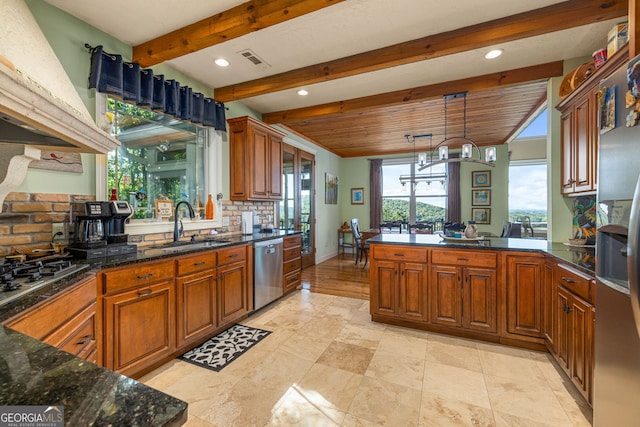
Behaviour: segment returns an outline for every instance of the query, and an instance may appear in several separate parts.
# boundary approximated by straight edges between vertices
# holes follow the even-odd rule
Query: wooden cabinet
[[[13,329],[82,358],[97,363],[96,314],[96,276],[91,276],[57,295],[40,303],[8,320],[4,324]]]
[[[550,352],[554,354],[556,347],[556,327],[557,323],[556,308],[555,283],[553,279],[553,272],[554,264],[551,260],[546,260],[544,267],[542,279],[542,301],[543,309],[542,328],[545,344]]]
[[[506,254],[506,335],[514,335],[521,339],[529,338],[533,341],[542,343],[543,334],[542,329],[542,283],[545,261],[543,256],[539,255],[521,253],[523,254]]]
[[[379,315],[423,322],[428,321],[427,302],[427,249],[414,247],[373,245],[371,251],[371,283],[370,310],[372,315]]]
[[[489,333],[497,333],[497,253],[490,251],[477,251],[433,250],[431,257],[431,270],[429,288],[429,295],[431,318],[431,323],[446,326],[461,327],[465,329]]]
[[[102,299],[104,344],[104,366],[125,375],[132,376],[157,363],[172,354],[176,350],[175,335],[175,316],[176,310],[173,260],[168,260],[129,266],[101,273],[104,295]]]
[[[555,344],[552,353],[560,365],[588,402],[592,402],[593,365],[594,319],[593,293],[594,287],[593,279],[563,264],[559,264],[554,268],[556,322],[555,331]]]
[[[194,342],[210,336],[218,326],[217,313],[217,272],[216,265],[218,252],[212,251],[204,253],[180,257],[176,261],[176,268],[177,274],[176,283],[177,299],[176,336],[178,348],[185,347]]]
[[[250,290],[247,262],[249,246],[239,246],[226,249],[222,249],[218,251],[218,286],[217,290],[218,302],[218,320],[220,325],[231,323],[245,316],[252,310],[253,304],[253,296]]]
[[[301,283],[301,248],[302,244],[301,235],[296,235],[288,236],[283,239],[283,291],[285,295],[295,290]]]
[[[282,200],[282,150],[284,134],[251,117],[244,116],[228,120],[229,128],[230,172],[230,200]]]
[[[597,158],[599,138],[598,113],[598,85],[601,80],[607,77],[628,59],[628,45],[625,45],[601,67],[593,72],[584,82],[555,107],[561,112],[561,175],[560,188],[562,194],[568,196],[588,194],[595,194],[597,187]]]

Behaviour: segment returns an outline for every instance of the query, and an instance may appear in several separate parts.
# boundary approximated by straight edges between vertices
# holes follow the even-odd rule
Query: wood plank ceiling
[[[413,149],[403,135],[432,133],[435,144],[445,137],[445,94],[466,92],[466,134],[480,145],[492,145],[506,143],[546,101],[547,79],[563,75],[562,58],[551,58],[533,64],[522,59],[509,69],[482,73],[484,65],[473,63],[450,72],[451,80],[426,80],[429,84],[384,92],[369,84],[366,96],[333,100],[327,103],[281,109],[273,108],[274,102],[258,110],[266,123],[281,125],[342,157],[367,156],[409,152]],[[302,67],[279,67],[285,71],[271,72],[259,77],[221,85],[202,79],[215,88],[213,97],[222,102],[243,101],[252,108],[268,97],[313,84],[320,91],[324,85],[356,78],[369,81],[376,72],[393,72],[407,66],[415,66],[467,54],[476,50],[508,43],[528,42],[528,47],[546,35],[620,19],[628,14],[629,2],[625,0],[540,0],[538,9],[534,4],[515,6],[508,1],[492,0],[493,19],[482,22],[467,20],[473,24],[437,33]],[[274,31],[294,22],[315,22],[310,16],[323,13],[338,20],[365,3],[356,0],[252,0],[241,4],[233,0],[224,0],[231,8],[138,43],[133,43],[133,60],[147,66],[162,62],[193,71],[193,64],[210,64],[211,58],[202,56],[195,63],[187,60],[218,45],[228,45],[231,40],[249,37],[258,30],[262,37],[274,36]],[[84,5],[84,0],[46,0],[95,25],[101,24],[103,31],[114,34],[119,23],[114,17],[110,28],[106,18]],[[458,99],[447,102],[447,136],[463,136],[463,101]],[[318,46],[303,45],[300,49],[323,49],[319,32]],[[507,6],[521,13],[500,14]],[[434,23],[433,16],[425,16],[424,21]],[[209,75],[194,71],[195,78]],[[307,31],[307,26],[294,27],[299,31]],[[468,7],[476,6],[473,2],[462,2]],[[414,7],[425,7],[422,3],[412,3]],[[430,13],[437,17],[438,9]],[[320,30],[309,26],[308,31]]]

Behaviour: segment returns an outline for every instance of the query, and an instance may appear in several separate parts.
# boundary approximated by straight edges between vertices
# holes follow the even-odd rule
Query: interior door
[[[302,231],[301,265],[305,268],[315,264],[315,209],[314,200],[315,190],[314,175],[315,159],[314,155],[284,143],[283,150],[283,180],[282,185],[283,199],[280,203],[279,214],[280,229]]]

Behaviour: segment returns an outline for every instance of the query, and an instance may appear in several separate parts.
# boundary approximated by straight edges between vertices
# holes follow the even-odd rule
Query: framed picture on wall
[[[483,187],[491,187],[491,170],[486,170],[484,171],[472,171],[472,188]]]
[[[491,224],[491,208],[472,208],[471,216],[473,221],[474,221],[478,224]]]
[[[364,204],[364,188],[351,188],[351,204]]]
[[[491,206],[491,189],[480,189],[478,190],[472,190],[472,206]]]
[[[338,178],[336,175],[327,172],[325,175],[325,204],[337,204],[338,194]]]

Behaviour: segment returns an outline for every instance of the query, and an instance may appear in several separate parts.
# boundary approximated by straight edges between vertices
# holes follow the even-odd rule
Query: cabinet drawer
[[[294,260],[285,262],[283,266],[283,274],[285,274],[298,270],[300,270],[301,266],[301,262],[300,258]]]
[[[223,265],[228,264],[246,260],[246,246],[238,246],[218,251],[217,258],[218,256],[217,265]]]
[[[288,291],[296,289],[301,282],[301,273],[300,271],[296,271],[291,273],[284,276],[283,280],[284,292],[288,292]]]
[[[177,276],[181,276],[205,270],[216,268],[217,253],[213,251],[208,253],[182,257],[176,260]]]
[[[443,250],[433,249],[431,259],[432,264],[446,264],[465,267],[468,266],[476,267],[497,268],[497,253],[485,251],[465,251]]]
[[[299,235],[295,235],[297,236],[285,237],[283,240],[283,248],[288,248],[296,246],[301,246],[301,236]]]
[[[286,249],[283,250],[283,260],[286,261],[294,260],[295,259],[300,258],[301,254],[301,250],[299,246],[298,246]]]
[[[86,309],[86,310],[70,322],[69,322],[44,341],[63,350],[77,356],[83,353],[86,353],[86,349],[96,345],[95,330],[95,304]]]
[[[151,263],[135,264],[131,266],[119,269],[109,270],[103,272],[103,293],[110,293],[134,287],[142,286],[165,280],[173,280],[174,274],[174,267],[172,259],[171,261],[166,261]]]
[[[556,282],[564,287],[568,290],[589,302],[592,302],[594,293],[591,284],[592,278],[577,271],[569,266],[562,264],[558,264],[555,271],[556,277]]]
[[[378,259],[425,263],[427,262],[427,248],[410,247],[393,245],[376,245],[372,245],[373,258]]]
[[[26,312],[6,322],[7,326],[22,333],[41,340],[51,334],[52,332],[71,319],[88,306],[95,304],[96,300],[96,281],[94,276],[88,280],[75,287],[63,292],[57,296],[42,302]]]

